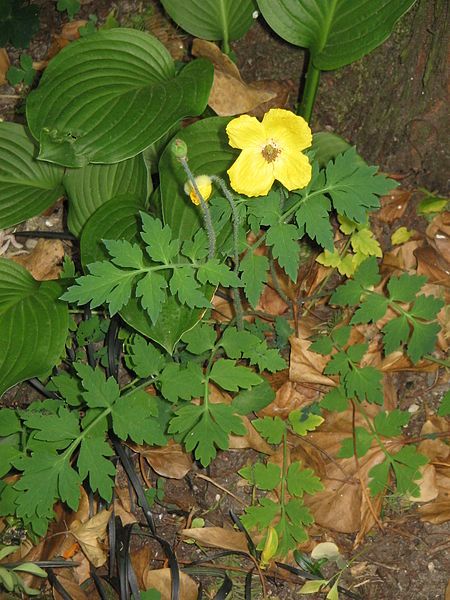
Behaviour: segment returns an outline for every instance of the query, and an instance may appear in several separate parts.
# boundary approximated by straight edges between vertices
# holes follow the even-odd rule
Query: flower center
[[[271,142],[264,146],[261,151],[262,155],[267,162],[270,163],[274,162],[280,154],[281,153],[281,149],[279,148],[275,142],[271,141]]]

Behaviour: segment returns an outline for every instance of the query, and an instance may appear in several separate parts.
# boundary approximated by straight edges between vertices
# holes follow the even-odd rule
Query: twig
[[[198,473],[195,476],[204,480],[210,483],[219,489],[220,489],[225,493],[232,497],[241,504],[245,506],[247,504],[246,503],[224,487],[209,477],[205,475]]]

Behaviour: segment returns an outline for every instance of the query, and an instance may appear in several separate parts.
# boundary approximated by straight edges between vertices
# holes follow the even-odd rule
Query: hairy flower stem
[[[199,190],[194,176],[188,165],[187,159],[183,157],[179,157],[178,159],[182,166],[190,182],[195,193],[199,200],[203,215],[204,223],[208,238],[209,248],[208,258],[210,259],[214,257],[216,249],[216,236],[212,222],[211,215],[207,204]]]
[[[222,179],[216,176],[211,176],[211,180],[218,185],[228,202],[230,206],[232,214],[233,232],[234,269],[237,276],[239,272],[239,233],[240,219],[235,202],[230,192]],[[239,288],[235,288],[233,291],[233,298],[236,315],[236,325],[238,330],[243,330],[243,310]]]

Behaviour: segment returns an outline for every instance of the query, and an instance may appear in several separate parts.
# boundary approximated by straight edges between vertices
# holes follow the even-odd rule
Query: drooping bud
[[[212,181],[210,177],[206,175],[200,175],[195,178],[196,185],[204,201],[207,201],[211,195],[212,191]],[[187,181],[184,186],[184,190],[186,194],[190,196],[191,201],[196,205],[200,205],[200,200],[197,195],[194,189],[193,182]]]

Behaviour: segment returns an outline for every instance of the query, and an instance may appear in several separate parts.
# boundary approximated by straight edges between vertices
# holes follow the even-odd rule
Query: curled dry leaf
[[[417,260],[417,274],[424,275],[428,278],[429,283],[436,284],[450,288],[450,265],[435,249],[430,246],[425,246],[417,249],[414,253]]]
[[[171,576],[169,568],[152,570],[147,569],[143,575],[144,586],[146,590],[149,589],[154,588],[160,592],[161,596],[161,600],[171,600]],[[193,579],[184,573],[180,573],[180,589],[179,598],[185,600],[196,600],[198,593],[198,585]]]
[[[186,453],[180,445],[170,440],[166,447],[151,447],[135,445],[129,445],[133,450],[143,456],[154,471],[164,477],[177,479],[181,479],[191,470],[193,462],[191,456]]]
[[[248,553],[248,548],[246,538],[244,533],[230,529],[219,527],[207,527],[203,528],[197,528],[183,529],[180,534],[187,538],[193,539],[204,546]]]
[[[205,40],[195,39],[192,46],[192,54],[197,57],[206,58],[212,62],[214,67],[214,80],[208,103],[218,116],[227,116],[247,113],[262,103],[276,97],[276,92],[256,88],[244,82],[237,67],[228,56],[221,52],[217,45]]]
[[[61,265],[64,255],[64,245],[60,240],[40,239],[33,250],[29,254],[11,257],[12,260],[26,268],[35,279],[41,281],[58,279],[60,273],[62,268]]]
[[[84,553],[91,563],[96,567],[102,566],[107,561],[107,554],[103,543],[106,537],[107,525],[113,509],[109,509],[100,512],[84,523],[76,520],[71,524],[69,529],[80,545]]]
[[[5,84],[7,80],[6,77],[7,72],[10,66],[9,56],[8,55],[5,48],[0,48],[0,86]]]

